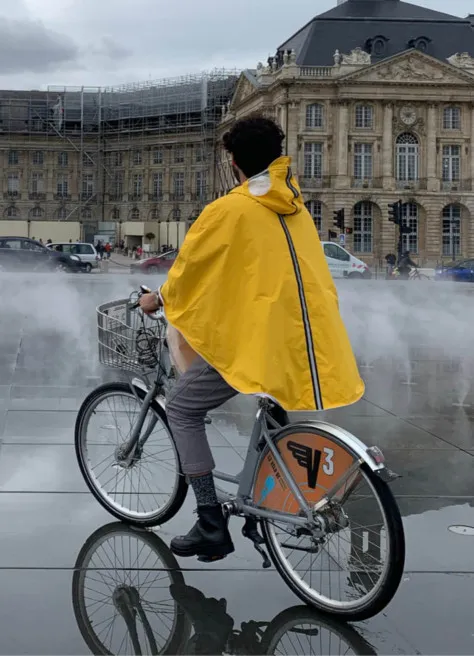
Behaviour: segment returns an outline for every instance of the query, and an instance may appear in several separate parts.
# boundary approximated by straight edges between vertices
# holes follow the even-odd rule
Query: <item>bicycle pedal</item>
[[[214,562],[221,560],[225,558],[225,556],[206,556],[202,555],[204,556],[198,556],[198,561],[205,563],[209,563]]]

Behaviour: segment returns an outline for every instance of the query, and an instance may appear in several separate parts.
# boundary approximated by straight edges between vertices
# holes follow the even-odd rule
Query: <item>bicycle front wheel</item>
[[[389,487],[365,464],[360,464],[353,472],[322,511],[316,516],[312,527],[295,527],[283,521],[262,520],[263,534],[271,557],[282,578],[299,597],[314,608],[337,615],[346,620],[356,621],[366,619],[380,612],[392,599],[399,585],[403,573],[405,550],[403,526],[398,507]],[[358,460],[358,456],[333,433],[310,424],[300,424],[286,427],[275,438],[275,444],[290,473],[310,506],[318,502]],[[277,470],[275,481],[275,462],[267,447],[262,454],[258,469],[253,501],[268,509],[295,514],[299,513],[299,504]]]
[[[105,509],[119,519],[142,527],[159,525],[173,517],[181,507],[187,494],[187,484],[181,472],[178,454],[163,409],[154,401],[150,406],[142,430],[142,436],[146,430],[150,434],[141,451],[128,463],[121,462],[118,456],[119,450],[129,440],[141,409],[145,393],[139,389],[135,389],[136,396],[128,384],[118,382],[101,385],[85,399],[78,413],[75,429],[75,446],[78,463],[86,483],[94,496]]]

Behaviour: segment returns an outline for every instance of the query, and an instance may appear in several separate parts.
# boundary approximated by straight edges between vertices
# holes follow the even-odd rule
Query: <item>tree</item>
[[[145,235],[145,238],[150,242],[154,240],[155,240],[155,234],[152,232],[150,232]]]

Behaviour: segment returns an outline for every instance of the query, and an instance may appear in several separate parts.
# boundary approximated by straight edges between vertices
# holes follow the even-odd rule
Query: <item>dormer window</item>
[[[372,38],[371,38],[366,41],[366,51],[376,57],[384,55],[386,51],[388,40],[384,35],[378,35]]]
[[[408,48],[414,48],[419,50],[423,52],[426,52],[431,41],[432,40],[427,37],[422,36],[414,39],[411,39],[408,43]]]

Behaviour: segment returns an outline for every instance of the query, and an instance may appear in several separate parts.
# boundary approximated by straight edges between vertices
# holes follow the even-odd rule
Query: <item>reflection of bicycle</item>
[[[237,476],[215,471],[215,479],[236,485],[238,491],[234,495],[219,489],[219,498],[227,515],[242,515],[246,520],[242,531],[261,555],[264,568],[271,565],[263,544],[284,581],[305,603],[354,621],[370,617],[384,608],[396,592],[403,572],[405,548],[402,523],[398,507],[388,485],[394,475],[385,467],[383,455],[377,447],[367,447],[347,431],[322,421],[305,421],[289,425],[286,413],[268,400],[260,400],[254,427],[242,472]],[[126,382],[108,383],[97,388],[83,402],[76,421],[75,438],[76,452],[82,473],[90,490],[101,504],[115,517],[140,526],[163,524],[180,510],[187,492],[187,482],[181,473],[178,455],[166,418],[164,396],[173,374],[165,336],[166,322],[162,313],[157,315],[149,349],[134,355],[138,329],[131,304],[125,300],[99,307],[99,354],[102,362],[141,375]],[[127,339],[126,355],[116,352],[116,334]],[[159,359],[153,374],[143,363],[149,364],[152,353]]]
[[[252,620],[242,623],[239,629],[234,628],[234,619],[228,614],[226,599],[207,598],[200,590],[186,585],[175,558],[167,546],[157,535],[119,523],[113,523],[99,529],[90,536],[82,548],[76,562],[72,585],[72,601],[78,627],[88,647],[93,654],[238,654],[375,654],[374,650],[359,633],[345,623],[339,623],[304,606],[296,607],[283,611],[270,622],[259,622]]]

